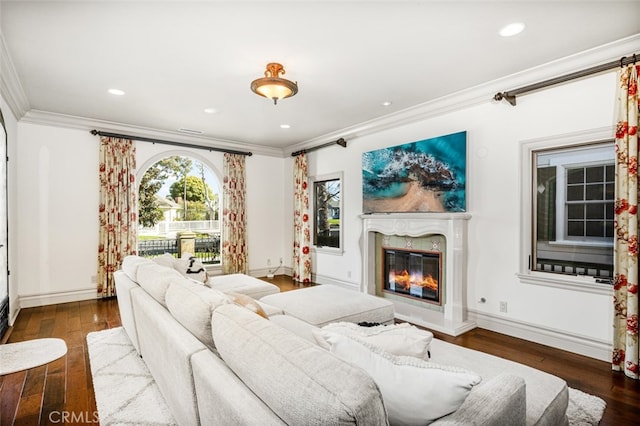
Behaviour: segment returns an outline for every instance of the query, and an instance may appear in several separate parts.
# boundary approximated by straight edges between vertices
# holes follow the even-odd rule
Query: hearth
[[[441,304],[441,291],[440,286],[441,252],[432,252],[383,247],[384,270],[383,275],[383,291],[390,292],[431,303]]]
[[[467,223],[471,216],[465,213],[392,213],[388,214],[370,214],[362,215],[363,232],[362,237],[363,275],[361,291],[376,296],[386,298],[394,303],[396,318],[414,323],[437,331],[456,336],[476,327],[476,323],[468,319],[466,309],[467,263]],[[421,274],[438,282],[437,293],[428,286],[409,285],[409,290],[401,289],[399,283],[404,277],[405,268],[411,282],[412,263],[421,265],[412,269],[422,269]],[[385,272],[386,258],[383,248],[392,249],[396,257],[406,257],[406,252],[414,253],[414,260],[409,253],[406,268],[394,264],[394,289],[386,288],[384,283],[389,271]]]

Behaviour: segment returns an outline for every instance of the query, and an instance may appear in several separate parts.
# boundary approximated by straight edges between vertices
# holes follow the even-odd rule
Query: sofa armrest
[[[131,280],[127,274],[123,270],[114,271],[114,277],[120,315],[122,326],[132,343],[137,353],[141,354],[137,331],[137,327],[131,299],[131,291],[143,291],[138,284]]]
[[[431,425],[444,426],[495,425],[525,426],[526,422],[526,406],[525,383],[524,379],[515,375],[501,374],[481,385],[474,388],[460,408],[453,413],[437,420]]]

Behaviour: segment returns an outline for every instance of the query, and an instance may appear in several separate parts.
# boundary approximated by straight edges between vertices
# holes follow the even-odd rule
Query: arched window
[[[156,161],[139,175],[138,199],[139,211],[138,252],[142,257],[154,257],[168,253],[181,258],[183,249],[180,242],[194,240],[187,251],[199,258],[205,264],[220,264],[220,222],[221,190],[218,178],[210,165],[190,154],[167,156]]]

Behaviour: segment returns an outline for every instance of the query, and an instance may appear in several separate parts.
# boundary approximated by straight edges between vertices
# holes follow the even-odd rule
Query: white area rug
[[[144,362],[139,357],[123,329],[120,327],[112,329],[90,333],[87,337],[96,401],[101,425],[172,425],[176,424]],[[604,400],[576,389],[569,388],[569,404],[567,412],[570,426],[583,426],[598,425],[606,405]]]
[[[176,425],[160,392],[145,364],[136,352],[128,337],[122,327],[89,333],[87,337],[93,383],[100,422],[101,426],[110,425],[118,426],[133,425],[149,426],[162,425]]]
[[[569,388],[569,402],[567,412],[570,426],[579,426],[598,425],[603,415],[606,406],[606,402],[600,398],[573,388]]]
[[[51,362],[65,355],[67,351],[67,347],[64,340],[56,338],[41,338],[22,342],[10,343],[0,345],[0,375],[10,374],[16,372],[37,367]]]

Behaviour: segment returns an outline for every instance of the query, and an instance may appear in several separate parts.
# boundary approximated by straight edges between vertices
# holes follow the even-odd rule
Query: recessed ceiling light
[[[206,108],[205,107],[204,112],[210,114],[214,114],[218,112],[218,110],[214,108]]]
[[[109,93],[113,95],[120,96],[124,95],[126,93],[122,90],[118,89],[109,89],[108,92]]]
[[[289,129],[291,126],[288,124],[282,124],[281,123],[280,128],[285,129]]]
[[[392,105],[392,102],[390,101],[385,101],[381,103],[381,105],[386,107]]]
[[[525,24],[519,22],[515,22],[508,25],[504,27],[500,30],[499,34],[504,37],[509,37],[514,36],[520,33],[524,30],[525,26]]]

